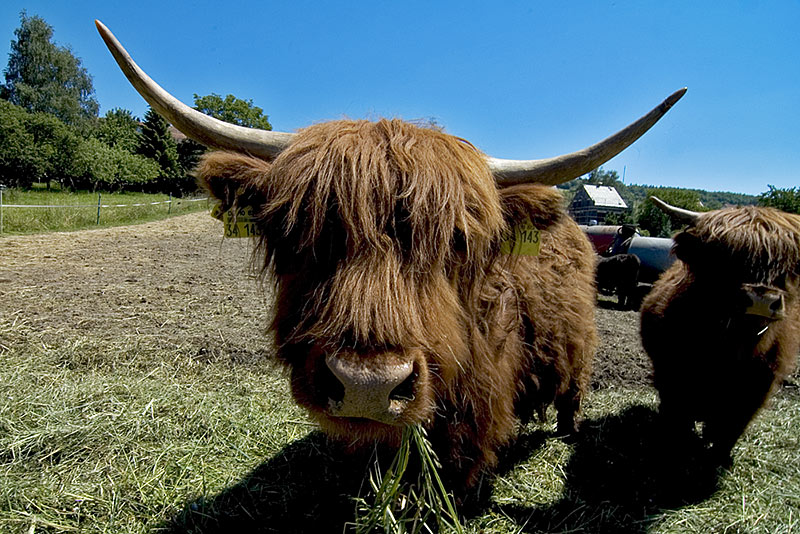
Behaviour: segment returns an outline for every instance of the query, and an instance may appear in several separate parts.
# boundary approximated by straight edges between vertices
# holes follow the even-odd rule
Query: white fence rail
[[[3,213],[6,208],[68,208],[97,208],[96,224],[99,225],[102,208],[115,208],[138,207],[169,204],[168,214],[171,210],[173,203],[190,202],[198,202],[207,201],[208,197],[192,199],[174,199],[170,196],[169,200],[152,202],[123,204],[102,204],[102,194],[98,194],[98,202],[95,204],[70,204],[48,205],[26,204],[3,204],[3,188],[0,186],[0,234],[3,234]]]

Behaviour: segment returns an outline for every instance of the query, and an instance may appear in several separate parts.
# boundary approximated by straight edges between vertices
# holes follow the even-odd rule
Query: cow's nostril
[[[770,305],[770,309],[774,311],[779,311],[783,309],[783,298],[779,297]]]
[[[320,366],[319,371],[319,382],[320,392],[329,399],[335,402],[340,402],[344,399],[345,393],[345,387],[342,383],[327,366]]]
[[[391,400],[411,401],[415,399],[414,388],[418,374],[415,370],[400,384],[391,391],[388,398]]]

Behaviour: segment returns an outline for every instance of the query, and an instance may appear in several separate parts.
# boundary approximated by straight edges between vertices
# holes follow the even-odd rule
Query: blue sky
[[[123,77],[95,30],[93,20],[98,18],[112,30],[144,70],[175,96],[192,105],[193,94],[231,93],[264,108],[275,130],[291,131],[327,119],[393,117],[434,120],[450,133],[467,139],[491,156],[517,159],[548,157],[580,149],[603,138],[644,114],[674,91],[687,85],[688,93],[649,133],[604,166],[624,174],[625,182],[759,194],[770,184],[784,188],[800,184],[800,1],[755,1],[473,2],[469,1],[339,2],[284,1],[238,2],[191,2],[29,1],[7,0],[0,7],[0,53],[4,70],[21,9],[40,16],[54,27],[56,44],[69,45],[92,76],[101,112],[120,106],[141,117],[148,108]]]

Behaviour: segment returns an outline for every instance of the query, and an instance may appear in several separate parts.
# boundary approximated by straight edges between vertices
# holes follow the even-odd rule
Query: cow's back
[[[594,283],[595,255],[592,247],[585,235],[571,218],[564,216],[541,233],[539,255],[514,258],[507,264],[519,293],[519,314],[524,324],[523,350],[527,358],[521,371],[523,384],[528,379],[525,394],[518,408],[522,419],[528,418],[532,410],[542,411],[550,402],[555,402],[559,417],[559,430],[564,432],[575,426],[575,421],[569,420],[577,415],[581,398],[589,387],[592,364],[597,344],[595,317],[596,292]]]

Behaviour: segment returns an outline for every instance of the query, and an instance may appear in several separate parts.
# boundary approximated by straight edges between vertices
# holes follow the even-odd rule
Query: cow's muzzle
[[[757,316],[773,320],[779,320],[784,318],[785,312],[784,291],[770,286],[758,284],[745,284],[743,287],[747,301],[745,314]]]
[[[421,358],[413,354],[380,353],[366,356],[352,353],[340,353],[326,356],[325,362],[334,380],[329,384],[327,412],[332,417],[364,418],[388,424],[397,424],[409,405],[414,401],[424,363]]]

